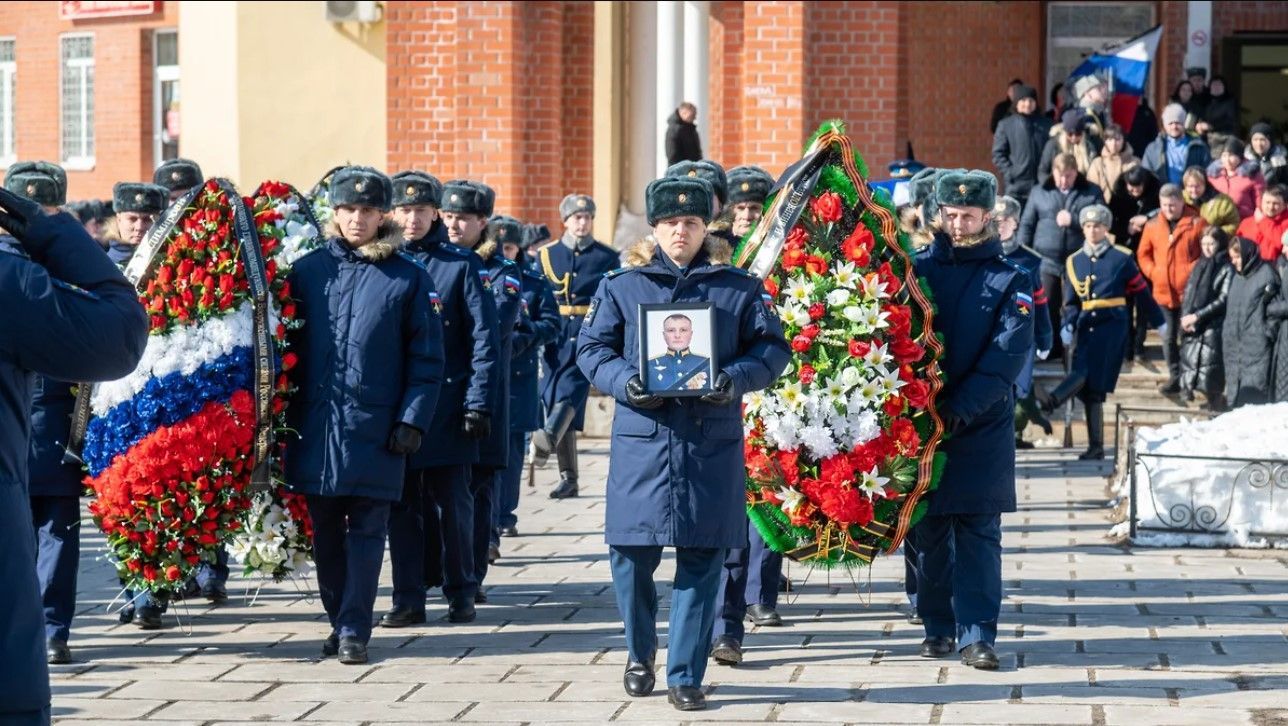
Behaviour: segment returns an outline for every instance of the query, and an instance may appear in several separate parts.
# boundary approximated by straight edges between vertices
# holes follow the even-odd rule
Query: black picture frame
[[[699,397],[711,392],[719,367],[716,348],[716,316],[713,302],[694,302],[674,303],[643,303],[638,305],[637,322],[640,377],[649,393],[662,398],[678,398]],[[677,314],[689,318],[692,331],[687,356],[681,355],[678,360],[659,360],[671,353],[663,337],[662,326],[666,320]]]

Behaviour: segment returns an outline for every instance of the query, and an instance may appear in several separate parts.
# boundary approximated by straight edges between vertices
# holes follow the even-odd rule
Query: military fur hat
[[[391,180],[385,175],[374,168],[363,166],[349,166],[336,171],[331,177],[329,191],[329,200],[332,207],[349,206],[369,206],[385,211],[390,210],[393,197],[393,188]]]
[[[933,197],[935,176],[941,171],[934,167],[925,167],[912,175],[908,182],[909,203],[915,206],[920,206],[927,200]]]
[[[57,202],[39,202],[46,206],[60,207],[67,203],[67,171],[55,163],[47,161],[21,161],[9,164],[9,169],[5,171],[5,179],[23,174],[41,174],[51,177],[58,186]],[[17,189],[9,189],[10,192],[21,194]],[[6,189],[10,188],[5,184]]]
[[[1104,85],[1104,81],[1099,77],[1093,74],[1080,77],[1073,82],[1074,100],[1081,98],[1093,89],[1099,86]]]
[[[1111,226],[1113,219],[1111,211],[1105,206],[1101,204],[1093,204],[1082,209],[1079,214],[1079,225],[1090,223],[1101,224],[1105,226]]]
[[[62,206],[65,202],[65,195],[56,178],[48,174],[32,171],[14,173],[10,171],[5,177],[5,189],[13,193],[20,195],[32,200],[43,206],[54,207]]]
[[[440,207],[441,211],[468,214],[474,214],[485,217],[490,217],[493,212],[495,200],[495,193],[492,188],[482,183],[469,180],[450,180],[444,185]]]
[[[168,206],[170,190],[160,185],[146,183],[126,182],[117,182],[113,188],[113,208],[116,213],[131,212],[160,214]]]
[[[596,206],[593,198],[588,195],[574,193],[564,197],[560,204],[559,208],[561,220],[566,220],[574,214],[582,212],[589,213],[593,219],[596,213]]]
[[[550,230],[548,226],[544,224],[538,224],[530,223],[523,226],[522,240],[520,246],[525,249],[529,248],[533,245],[552,238]]]
[[[774,179],[764,170],[759,167],[747,165],[735,167],[728,172],[728,192],[727,199],[729,204],[735,204],[741,202],[751,202],[763,204],[774,184]]]
[[[392,207],[427,205],[437,208],[441,201],[443,190],[443,184],[436,178],[426,173],[417,171],[403,171],[394,175],[391,179],[394,193]]]
[[[937,206],[972,207],[980,208],[991,212],[996,202],[997,180],[991,173],[978,170],[954,170],[945,172],[936,178],[934,199]]]
[[[523,237],[523,225],[519,220],[507,215],[497,215],[490,218],[488,222],[488,238],[494,241],[499,245],[510,244],[521,245]]]
[[[711,185],[722,205],[726,203],[728,192],[728,183],[724,169],[716,163],[707,160],[685,161],[678,162],[666,169],[665,177],[694,177],[703,179]]]
[[[153,183],[166,188],[168,192],[181,191],[187,191],[202,184],[204,180],[203,174],[198,164],[190,160],[179,158],[164,161],[154,172]]]
[[[1018,221],[1022,212],[1022,206],[1019,201],[1009,195],[997,198],[996,204],[993,209],[993,216],[998,219],[1007,218]]]
[[[646,189],[646,211],[648,225],[653,226],[662,220],[684,216],[695,216],[701,218],[705,224],[711,222],[713,206],[711,198],[714,191],[710,183],[699,177],[677,177],[667,176],[650,182]]]

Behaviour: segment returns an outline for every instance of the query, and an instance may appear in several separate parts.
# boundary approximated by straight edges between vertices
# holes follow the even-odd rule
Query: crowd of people
[[[1288,210],[1288,160],[1272,124],[1256,122],[1241,136],[1239,107],[1218,75],[1207,84],[1204,70],[1190,68],[1155,125],[1146,105],[1137,113],[1130,134],[1108,118],[1109,91],[1095,75],[1076,79],[1052,113],[1040,114],[1036,90],[1017,80],[1008,88],[1008,102],[995,108],[992,156],[995,168],[1020,210],[1015,242],[1039,255],[1041,284],[1049,300],[1065,302],[1048,307],[1053,328],[1060,332],[1050,353],[1058,358],[1077,336],[1076,356],[1089,338],[1114,335],[1101,326],[1076,330],[1078,285],[1068,262],[1088,243],[1087,229],[1079,226],[1085,210],[1104,206],[1108,242],[1129,256],[1149,287],[1149,303],[1139,295],[1120,302],[1129,331],[1122,359],[1140,359],[1153,306],[1159,308],[1167,377],[1159,391],[1220,411],[1239,405],[1288,400],[1288,346],[1288,291],[1282,288],[1288,269]],[[1084,383],[1078,395],[1094,407]],[[1160,127],[1143,136],[1140,127]]]

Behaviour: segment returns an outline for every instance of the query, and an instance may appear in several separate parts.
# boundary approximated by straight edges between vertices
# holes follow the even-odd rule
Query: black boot
[[[569,403],[561,401],[554,405],[543,427],[532,434],[534,461],[538,466],[544,465],[551,453],[555,451],[565,436],[576,414],[576,410]]]
[[[1105,455],[1103,432],[1103,403],[1097,402],[1084,403],[1089,446],[1087,450],[1078,457],[1085,461],[1103,459]]]
[[[1053,433],[1053,427],[1051,421],[1040,409],[1037,402],[1037,395],[1038,386],[1035,382],[1032,392],[1026,397],[1018,402],[1019,407],[1027,418],[1028,422],[1036,424],[1049,436]]]
[[[578,481],[578,470],[576,432],[571,430],[566,432],[560,442],[556,452],[561,479],[560,484],[548,495],[553,499],[577,498],[579,492]]]
[[[1041,405],[1041,412],[1048,414],[1054,412],[1058,407],[1066,402],[1080,391],[1084,384],[1086,377],[1085,373],[1071,373],[1054,389],[1048,393],[1039,388],[1035,388],[1035,392]]]

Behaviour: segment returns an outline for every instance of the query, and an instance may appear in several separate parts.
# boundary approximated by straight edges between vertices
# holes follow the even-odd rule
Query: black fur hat
[[[5,188],[11,192],[28,198],[43,206],[52,207],[62,206],[65,201],[60,185],[55,178],[47,174],[36,172],[26,172],[22,173],[10,173],[5,176]]]
[[[165,187],[156,184],[129,182],[117,182],[113,188],[113,208],[116,213],[127,212],[138,212],[159,214],[165,210],[169,203],[169,196],[170,190]]]
[[[444,185],[440,207],[441,211],[465,214],[474,214],[485,217],[491,217],[494,209],[495,193],[492,188],[482,183],[469,180],[451,180]]]
[[[650,182],[646,189],[647,223],[654,227],[660,220],[684,216],[695,216],[701,218],[705,224],[711,222],[713,205],[711,198],[713,191],[711,184],[701,177],[667,176]]]
[[[495,215],[488,221],[488,238],[495,241],[500,245],[509,244],[522,245],[523,235],[523,225],[519,220],[507,215]]]
[[[203,174],[198,164],[190,160],[179,158],[164,161],[154,172],[153,183],[163,187],[169,192],[180,191],[187,191],[202,184],[204,180]]]
[[[6,189],[20,194],[24,194],[26,184],[20,188],[10,188],[7,183],[9,177],[31,174],[39,174],[52,178],[57,186],[57,191],[52,197],[46,197],[57,201],[46,201],[36,200],[44,206],[61,206],[66,203],[67,179],[66,172],[60,165],[44,161],[29,161],[12,163],[6,170]]]
[[[394,175],[391,179],[394,191],[392,207],[405,206],[427,205],[437,208],[441,200],[444,185],[436,178],[426,173],[417,171],[403,171]]]
[[[693,177],[700,178],[706,181],[712,186],[717,197],[723,206],[726,201],[728,194],[728,183],[725,171],[721,166],[708,160],[684,161],[678,162],[667,169],[665,176],[670,177]]]
[[[329,199],[331,206],[336,207],[349,205],[373,207],[385,211],[390,210],[393,197],[393,188],[391,179],[374,168],[362,166],[349,166],[336,171],[330,180]]]
[[[953,170],[945,172],[936,178],[934,198],[938,206],[971,207],[981,208],[991,212],[996,202],[997,181],[993,174],[978,170]]]
[[[763,204],[774,184],[774,180],[765,170],[755,166],[738,166],[729,171],[727,177],[728,187],[727,198],[728,204],[735,204],[741,202],[751,202]]]

